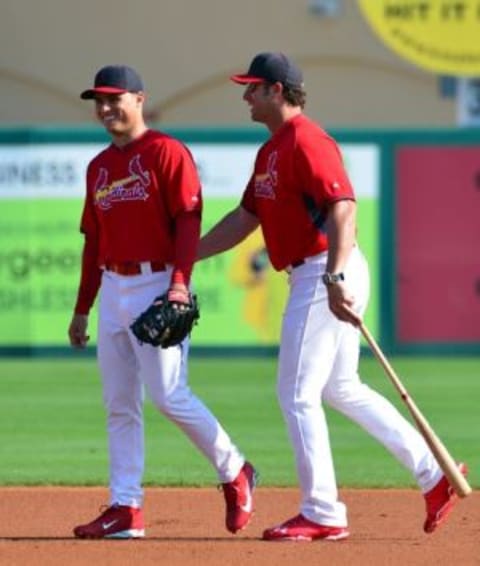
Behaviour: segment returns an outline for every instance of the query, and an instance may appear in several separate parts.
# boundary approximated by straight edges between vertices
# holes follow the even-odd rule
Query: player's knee
[[[111,407],[107,407],[107,417],[109,430],[114,431],[112,430],[122,429],[126,426],[131,426],[137,424],[140,426],[143,420],[143,412],[142,407],[134,407],[130,406],[118,407]]]
[[[143,401],[141,397],[137,398],[130,393],[125,395],[120,391],[104,394],[103,401],[106,410],[109,415],[134,414],[142,413]]]
[[[158,393],[152,396],[152,401],[157,410],[166,416],[168,416],[171,411],[174,404],[168,395],[163,395]]]
[[[171,392],[161,391],[156,391],[151,398],[153,403],[157,409],[159,411],[168,418],[174,420],[178,414],[183,412],[188,405],[188,390],[178,390],[178,389]]]
[[[352,406],[356,406],[360,403],[363,403],[365,399],[365,386],[361,383],[355,383],[345,387],[333,387],[325,389],[322,395],[323,402],[335,409],[344,411]]]
[[[289,394],[283,389],[277,388],[277,399],[280,407],[283,413],[293,410],[295,404],[294,400],[294,396]]]

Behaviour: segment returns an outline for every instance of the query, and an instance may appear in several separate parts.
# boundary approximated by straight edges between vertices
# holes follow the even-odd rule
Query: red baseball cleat
[[[222,484],[226,505],[226,527],[230,532],[234,533],[245,528],[248,524],[253,513],[253,492],[258,480],[258,475],[255,469],[249,462],[245,462],[237,477],[233,481]]]
[[[339,541],[347,538],[350,534],[347,527],[324,526],[313,522],[304,517],[300,514],[277,526],[267,529],[263,533],[263,539],[270,541],[307,541],[320,540]]]
[[[429,534],[434,532],[446,519],[452,510],[458,499],[458,497],[449,483],[447,478],[444,475],[437,484],[428,492],[424,494],[427,515],[424,524],[424,532]],[[457,465],[459,470],[465,477],[468,472],[467,467],[463,462]]]
[[[141,538],[145,536],[143,514],[141,509],[116,504],[109,507],[97,518],[93,521],[87,524],[75,527],[73,531],[75,537],[85,539],[120,538],[118,539]]]

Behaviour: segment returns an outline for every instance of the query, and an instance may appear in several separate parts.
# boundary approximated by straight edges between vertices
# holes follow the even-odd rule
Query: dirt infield
[[[107,502],[107,490],[102,488],[11,488],[0,488],[2,519],[0,527],[0,564],[9,566],[78,565],[100,566],[149,565],[256,565],[267,566],[325,564],[331,566],[415,566],[480,565],[480,492],[476,492],[458,504],[448,522],[432,536],[422,533],[423,501],[418,492],[406,490],[343,490],[341,499],[348,505],[351,537],[344,542],[276,543],[260,541],[262,529],[296,514],[298,507],[298,490],[259,488],[256,499],[256,513],[249,527],[239,535],[230,535],[223,527],[223,495],[214,489],[151,488],[146,490],[145,506],[147,538],[143,540],[121,541],[85,541],[72,539],[71,526],[92,519],[100,506]]]

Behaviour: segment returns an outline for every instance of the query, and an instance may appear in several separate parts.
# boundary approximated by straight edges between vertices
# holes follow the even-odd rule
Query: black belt
[[[290,264],[292,268],[295,268],[300,266],[304,264],[305,263],[305,259],[303,259],[295,261]]]

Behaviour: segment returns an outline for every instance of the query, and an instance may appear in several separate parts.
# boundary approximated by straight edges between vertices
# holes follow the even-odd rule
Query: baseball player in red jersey
[[[327,426],[321,402],[326,403],[356,422],[379,441],[413,474],[425,496],[427,515],[424,525],[425,532],[432,532],[445,518],[455,502],[447,481],[421,435],[389,402],[360,381],[358,374],[360,343],[358,324],[367,304],[369,289],[368,266],[356,243],[356,206],[354,192],[345,171],[338,146],[326,132],[303,113],[306,95],[303,86],[302,72],[292,60],[280,53],[260,53],[253,59],[247,73],[231,77],[233,81],[247,86],[243,96],[249,107],[252,120],[266,124],[272,136],[258,151],[252,175],[239,206],[228,214],[200,240],[198,258],[205,258],[233,247],[260,225],[270,260],[276,270],[288,271],[290,291],[283,319],[279,357],[277,393],[293,447],[302,495],[300,514],[263,532],[265,540],[340,540],[349,537],[346,506],[339,500]]]
[[[247,526],[252,513],[252,494],[256,480],[256,473],[209,410],[190,390],[187,379],[188,338],[179,345],[163,349],[139,344],[129,327],[133,320],[150,305],[155,297],[167,291],[171,300],[188,303],[190,280],[200,232],[202,204],[201,186],[193,160],[187,148],[174,138],[148,128],[143,120],[144,90],[141,78],[133,68],[118,65],[104,67],[96,74],[94,86],[81,94],[81,99],[93,99],[97,117],[111,136],[113,142],[90,162],[87,172],[87,190],[81,225],[85,238],[79,291],[69,331],[70,343],[75,347],[84,347],[88,341],[87,330],[88,314],[99,291],[98,359],[103,385],[103,396],[107,414],[110,463],[110,505],[98,518],[74,529],[75,536],[81,538],[131,538],[144,536],[142,475],[144,468],[143,394],[144,387],[157,409],[181,428],[214,467],[222,484],[226,503],[226,528],[233,533]]]

